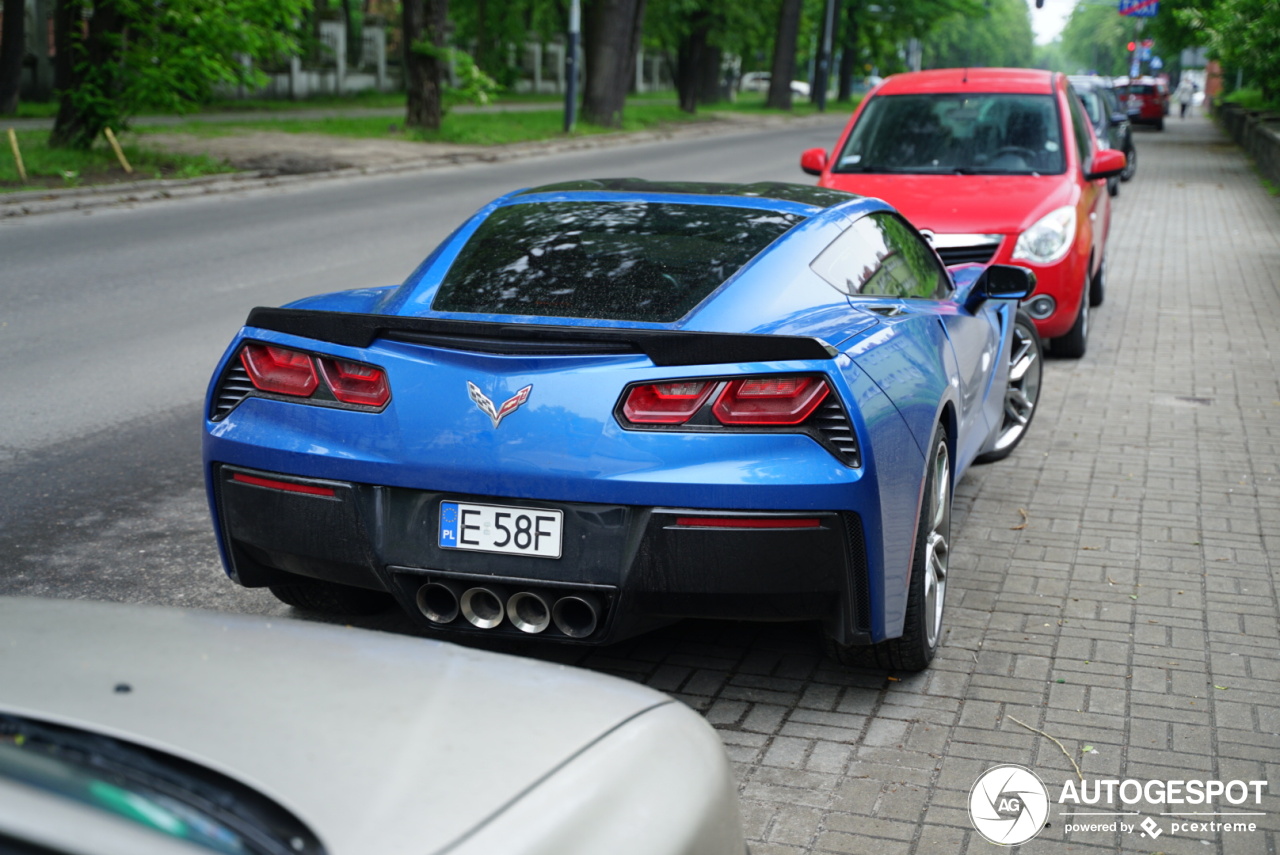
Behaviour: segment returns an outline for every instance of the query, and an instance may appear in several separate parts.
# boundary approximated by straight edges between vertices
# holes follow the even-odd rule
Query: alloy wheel
[[[924,624],[927,646],[931,649],[937,646],[941,631],[949,558],[949,546],[951,515],[951,479],[948,450],[945,439],[940,439],[937,444],[933,461],[932,484],[933,488],[929,500],[929,514],[930,524],[925,543],[924,606]]]
[[[1011,352],[1001,431],[992,451],[999,452],[1016,444],[1026,430],[1031,420],[1040,392],[1043,367],[1040,349],[1034,330],[1029,328],[1020,320],[1015,323],[1012,333]]]

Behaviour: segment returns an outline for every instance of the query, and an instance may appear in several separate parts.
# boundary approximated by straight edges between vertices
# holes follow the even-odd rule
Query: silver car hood
[[[437,852],[472,833],[562,765],[625,722],[674,701],[642,686],[568,667],[464,648],[448,643],[286,619],[85,602],[0,598],[0,711],[88,729],[172,753],[229,775],[270,796],[313,828],[332,853]]]

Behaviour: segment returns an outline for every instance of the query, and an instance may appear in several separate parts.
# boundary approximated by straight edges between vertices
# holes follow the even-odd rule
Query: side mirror
[[[970,290],[966,305],[971,311],[987,299],[1010,299],[1021,300],[1026,298],[1034,291],[1036,284],[1036,276],[1032,270],[1019,266],[995,264],[988,267],[980,274]]]
[[[827,165],[827,154],[824,148],[813,148],[803,152],[800,162],[801,169],[806,173],[812,175],[820,176],[823,172]]]
[[[1113,126],[1118,126],[1123,124],[1129,119],[1125,113],[1115,112],[1110,115],[1110,124]]]
[[[1115,149],[1105,149],[1095,153],[1092,165],[1092,169],[1085,174],[1085,178],[1090,181],[1109,178],[1119,175],[1126,166],[1127,158],[1123,151]]]

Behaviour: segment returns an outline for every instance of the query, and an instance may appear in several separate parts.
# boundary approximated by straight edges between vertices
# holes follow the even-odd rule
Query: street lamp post
[[[580,0],[572,0],[570,8],[568,42],[565,60],[566,72],[566,87],[564,117],[564,130],[566,134],[572,131],[576,120],[577,74],[577,56],[581,25],[581,17]]]
[[[820,113],[825,111],[826,99],[832,55],[834,16],[836,0],[826,0],[824,16],[823,34],[819,57],[813,83],[816,90],[814,101]]]

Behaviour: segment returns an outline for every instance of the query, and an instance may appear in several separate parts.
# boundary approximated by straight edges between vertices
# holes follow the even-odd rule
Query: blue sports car
[[[975,460],[1003,458],[1021,440],[1033,415],[1042,377],[1040,341],[1016,302],[1031,292],[1035,278],[1024,268],[968,265],[948,271],[918,232],[885,203],[833,190],[778,183],[736,185],[609,179],[541,186],[501,197],[472,216],[399,286],[348,291],[251,311],[210,382],[203,446],[209,498],[224,567],[241,586],[264,586],[293,607],[337,613],[368,612],[397,602],[430,629],[601,644],[683,616],[819,622],[835,656],[908,671],[926,668],[940,642],[947,580],[953,484]]]

